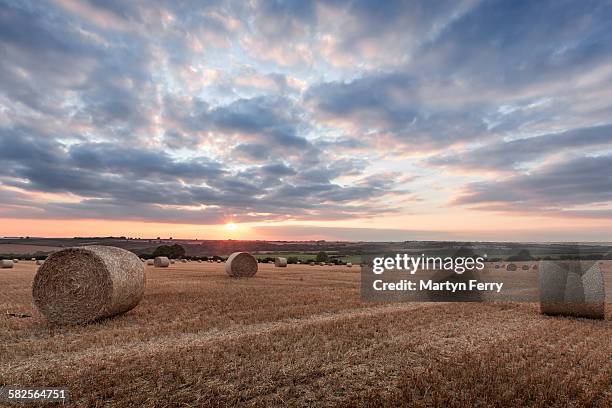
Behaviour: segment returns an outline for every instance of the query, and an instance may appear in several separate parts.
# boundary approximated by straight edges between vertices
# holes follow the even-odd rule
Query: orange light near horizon
[[[238,227],[235,223],[231,222],[230,222],[225,225],[225,228],[230,231],[235,231]]]

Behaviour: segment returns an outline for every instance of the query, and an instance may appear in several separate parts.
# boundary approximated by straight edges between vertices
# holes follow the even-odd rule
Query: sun
[[[225,228],[230,231],[235,231],[237,229],[237,225],[235,223],[231,222],[230,222],[225,225]]]

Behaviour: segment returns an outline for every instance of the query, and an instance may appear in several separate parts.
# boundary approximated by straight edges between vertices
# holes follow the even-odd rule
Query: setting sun
[[[226,224],[226,229],[230,231],[233,231],[237,229],[237,225],[235,223],[231,222],[230,222]]]

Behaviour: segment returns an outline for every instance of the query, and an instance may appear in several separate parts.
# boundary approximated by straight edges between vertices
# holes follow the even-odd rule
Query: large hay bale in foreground
[[[275,266],[278,267],[287,267],[287,258],[281,257],[276,257],[274,261]]]
[[[136,255],[126,250],[108,246],[85,246],[64,249],[50,255],[39,269],[35,277],[32,290],[34,302],[39,311],[50,321],[57,324],[83,324],[127,312],[136,306],[143,297],[145,286],[145,278],[144,267]]]
[[[257,273],[258,269],[258,264],[256,258],[250,254],[246,252],[235,252],[229,256],[225,264],[225,270],[228,275],[232,277],[252,277]]]
[[[561,315],[605,319],[605,291],[603,274],[599,264],[587,261],[547,261],[541,263],[539,268],[540,288],[540,306],[542,314],[555,315]]]
[[[169,267],[170,263],[170,260],[166,257],[159,256],[154,259],[154,266],[157,267]]]
[[[1,260],[0,263],[1,268],[5,269],[6,268],[13,268],[14,266],[14,262],[11,260]]]

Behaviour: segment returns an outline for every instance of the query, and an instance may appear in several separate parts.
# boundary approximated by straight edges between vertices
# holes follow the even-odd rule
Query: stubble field
[[[137,407],[208,406],[495,406],[612,406],[612,310],[608,304],[606,321],[540,316],[537,304],[414,303],[388,304],[360,302],[359,268],[294,265],[281,269],[264,263],[254,279],[230,279],[225,275],[222,264],[178,263],[167,269],[148,267],[146,296],[138,307],[125,315],[83,327],[50,327],[32,307],[31,284],[36,268],[33,262],[21,262],[12,269],[0,270],[0,385],[28,387],[65,387],[71,391],[71,406]],[[32,315],[28,318],[10,317],[4,311]]]

